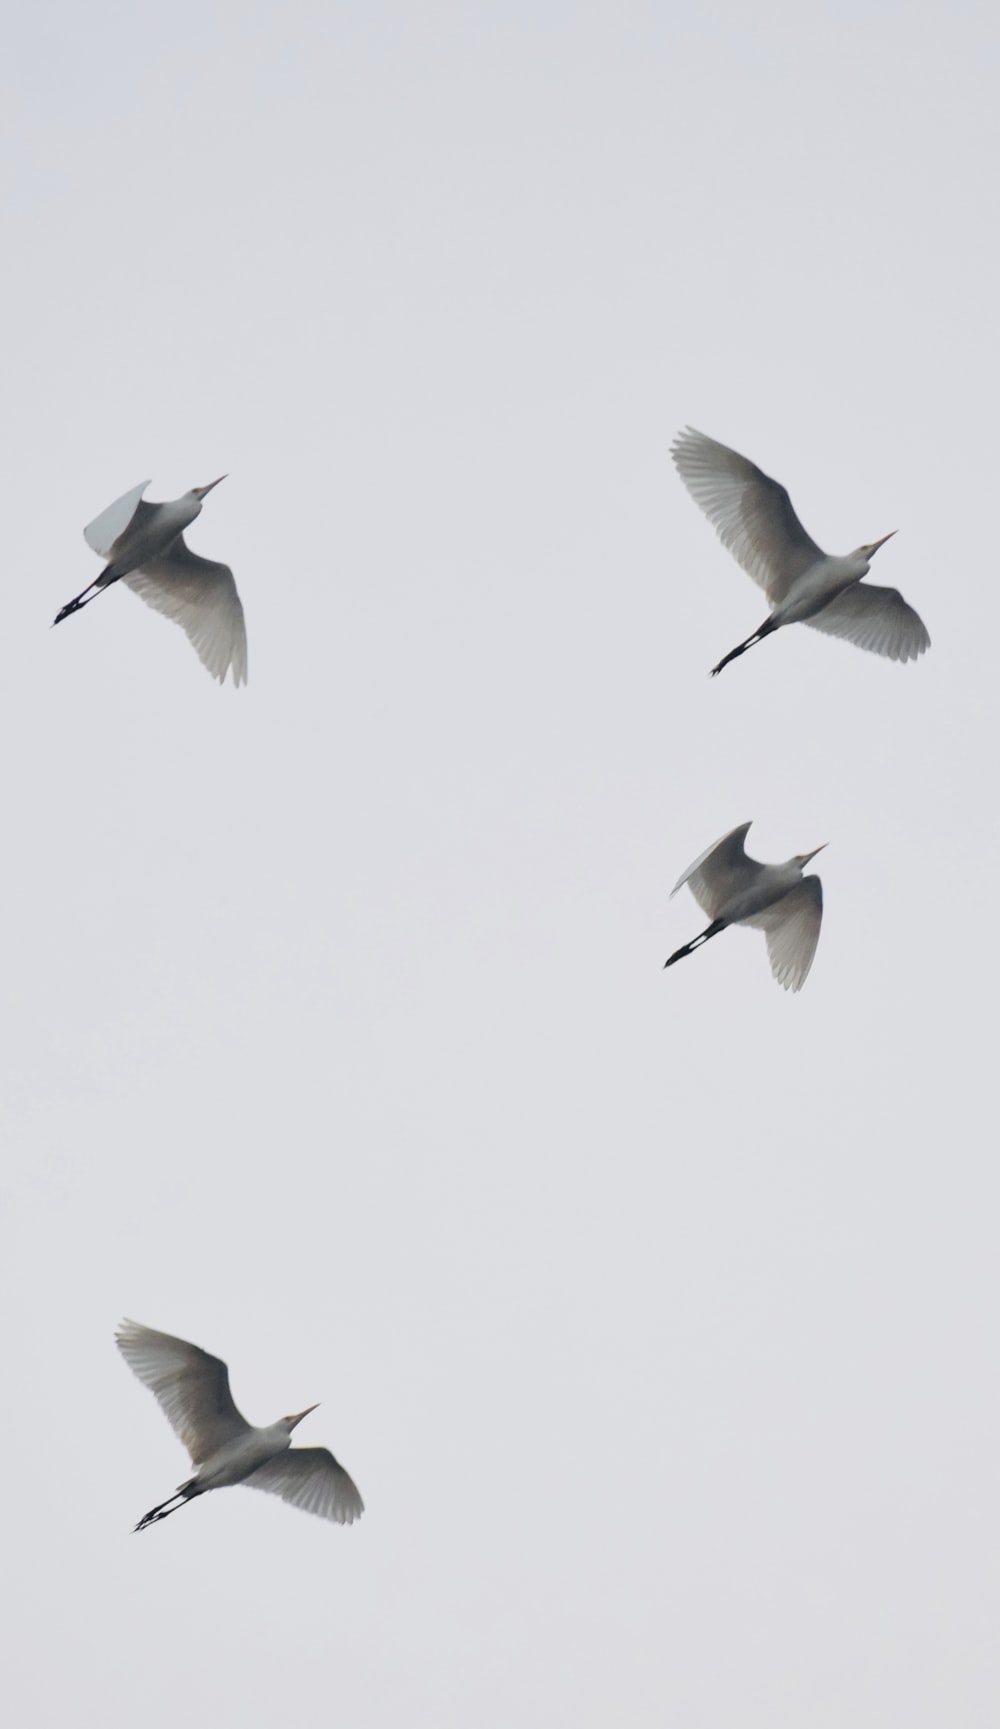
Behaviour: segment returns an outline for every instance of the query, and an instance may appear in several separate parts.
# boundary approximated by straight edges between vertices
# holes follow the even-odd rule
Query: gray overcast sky
[[[19,9],[7,35],[4,487],[7,579],[0,671],[5,773],[2,1233],[7,1696],[21,1725],[318,1722],[373,1729],[626,1724],[691,1729],[992,1728],[998,1717],[995,1017],[996,762],[997,20],[987,4],[379,4],[53,4]],[[763,602],[686,495],[668,460],[671,435],[689,420],[784,480],[810,533],[835,552],[898,530],[877,563],[928,622],[931,654],[900,668],[804,629],[784,631],[710,682],[707,669],[762,620]],[[334,1446],[369,1507],[346,1532],[241,1491],[212,1497],[137,1539],[130,1525],[185,1475],[185,1455],[111,1342],[121,1313],[195,1340],[229,1360],[237,1402],[259,1423],[320,1399],[299,1438]],[[49,620],[99,570],[81,526],[140,479],[164,499],[226,471],[190,541],[233,566],[248,615],[250,687],[215,687],[178,631],[121,589],[52,632]],[[803,995],[773,985],[760,935],[734,931],[666,975],[661,963],[705,921],[671,882],[713,838],[750,817],[755,854],[774,861],[824,843],[825,926]]]

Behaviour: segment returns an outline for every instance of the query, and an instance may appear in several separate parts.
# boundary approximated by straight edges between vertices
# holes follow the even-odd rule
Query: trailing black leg
[[[720,661],[711,671],[710,676],[716,677],[726,665],[777,629],[778,625],[769,619],[754,633],[747,639],[723,657]]]
[[[726,921],[722,919],[715,919],[703,933],[673,953],[663,965],[669,967],[680,959],[693,952],[726,927]]]
[[[135,1533],[151,1524],[167,1517],[196,1496],[201,1491],[192,1483],[184,1486],[166,1501],[145,1514],[134,1528]]]
[[[118,574],[110,575],[105,571],[98,579],[61,609],[52,623],[57,624],[67,617],[86,606],[112,583],[118,579]]]

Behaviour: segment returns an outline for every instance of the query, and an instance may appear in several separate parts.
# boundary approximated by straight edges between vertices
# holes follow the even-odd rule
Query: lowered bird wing
[[[156,506],[143,503],[142,496],[151,481],[147,480],[120,497],[84,528],[84,535],[88,545],[104,559],[113,559],[117,542],[122,539],[134,519],[144,520],[155,511]]]
[[[745,889],[753,874],[761,868],[756,861],[748,859],[743,842],[752,823],[748,822],[739,826],[707,849],[682,875],[671,891],[672,896],[685,884],[689,886],[698,904],[707,915],[714,919],[720,915],[720,910],[734,894]]]
[[[799,522],[786,489],[737,452],[689,427],[679,434],[670,453],[688,491],[716,529],[720,539],[752,579],[763,589],[772,606],[783,600],[795,581],[824,555]]]
[[[855,645],[895,661],[915,659],[931,645],[929,635],[920,617],[896,589],[860,582],[844,590],[820,612],[802,620],[810,627],[847,640]]]
[[[295,1507],[341,1524],[350,1524],[364,1512],[363,1501],[353,1481],[328,1449],[321,1447],[304,1448],[298,1447],[286,1451],[261,1466],[244,1480],[245,1486],[276,1494]]]
[[[247,681],[247,647],[244,614],[230,567],[198,556],[187,547],[182,535],[178,535],[163,555],[124,575],[122,581],[148,604],[182,627],[206,668],[221,684],[231,669],[234,686]]]
[[[779,901],[740,922],[765,932],[772,975],[784,989],[796,992],[802,988],[812,964],[819,937],[822,917],[822,889],[818,875],[808,875]]]
[[[194,1465],[198,1466],[225,1444],[250,1430],[231,1397],[227,1365],[195,1345],[126,1319],[117,1330],[116,1343],[132,1371],[154,1394],[172,1427],[186,1448]]]

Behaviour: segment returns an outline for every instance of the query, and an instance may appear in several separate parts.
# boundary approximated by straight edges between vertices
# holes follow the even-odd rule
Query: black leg
[[[747,639],[723,657],[720,661],[711,671],[710,676],[714,677],[718,675],[725,666],[776,630],[778,626],[769,619],[754,633]]]
[[[726,921],[717,918],[703,933],[673,953],[664,964],[665,968],[670,966],[680,959],[693,952],[726,927]]]
[[[189,1485],[178,1491],[163,1503],[147,1512],[134,1528],[134,1532],[138,1532],[151,1524],[167,1517],[197,1495],[199,1491],[194,1486]]]
[[[105,571],[101,577],[62,608],[52,623],[57,624],[67,617],[86,606],[117,579],[116,575],[109,577]]]

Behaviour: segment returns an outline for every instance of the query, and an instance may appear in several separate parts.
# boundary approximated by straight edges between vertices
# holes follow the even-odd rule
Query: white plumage
[[[291,1448],[291,1431],[316,1405],[261,1429],[248,1424],[231,1397],[227,1364],[193,1344],[125,1319],[117,1331],[116,1342],[131,1370],[153,1393],[198,1470],[168,1500],[147,1512],[134,1529],[138,1530],[169,1515],[185,1503],[208,1490],[241,1484],[278,1495],[291,1505],[338,1523],[351,1524],[364,1510],[361,1496],[349,1475],[326,1447]]]
[[[194,489],[176,501],[151,504],[142,499],[150,481],[143,482],[114,502],[84,529],[85,538],[93,550],[109,561],[101,576],[57,614],[56,624],[88,604],[113,583],[121,581],[148,604],[182,627],[211,676],[223,683],[229,671],[236,686],[247,680],[247,648],[244,613],[230,567],[192,553],[182,533],[200,514],[203,499],[218,481]]]
[[[675,884],[672,895],[687,883],[700,907],[712,921],[707,930],[671,955],[664,965],[669,966],[690,953],[731,924],[744,924],[764,931],[772,973],[779,984],[793,992],[800,990],[811,968],[819,936],[822,917],[822,890],[819,876],[802,874],[805,866],[823,847],[778,865],[766,865],[749,857],[744,848],[750,822],[738,826],[700,855]]]
[[[827,556],[811,539],[796,516],[787,490],[740,454],[690,427],[676,438],[671,454],[684,484],[737,561],[765,593],[773,611],[762,627],[728,654],[713,669],[713,676],[733,659],[783,625],[797,621],[893,660],[906,661],[920,656],[931,641],[921,619],[896,589],[862,583],[875,553],[892,535],[862,546],[844,557]]]

